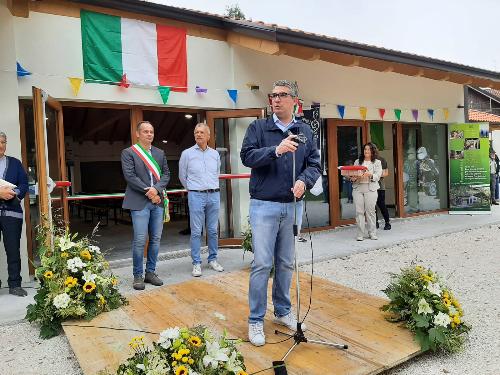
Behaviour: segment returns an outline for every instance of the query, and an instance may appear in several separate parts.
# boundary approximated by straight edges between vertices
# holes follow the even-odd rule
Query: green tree
[[[239,20],[245,20],[245,16],[237,3],[236,4],[230,5],[226,6],[225,16],[232,19]]]

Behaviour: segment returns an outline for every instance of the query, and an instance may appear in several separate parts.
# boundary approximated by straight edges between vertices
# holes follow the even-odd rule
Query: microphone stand
[[[290,334],[279,330],[275,330],[275,334],[279,334],[287,336],[294,339],[294,343],[285,354],[280,361],[273,361],[273,364],[275,375],[287,375],[285,361],[289,354],[301,343],[311,343],[328,346],[335,348],[344,350],[348,349],[348,345],[318,340],[307,339],[302,329],[302,323],[300,320],[300,285],[297,250],[298,238],[297,209],[297,199],[295,194],[293,198],[294,208],[294,222],[293,227],[294,245],[294,265],[296,277],[296,310],[297,328],[295,334]],[[292,170],[292,186],[295,186],[296,172],[296,159],[295,152],[292,152],[292,161],[293,165]],[[300,144],[301,143],[305,144],[306,140],[302,134],[298,134],[295,140]]]

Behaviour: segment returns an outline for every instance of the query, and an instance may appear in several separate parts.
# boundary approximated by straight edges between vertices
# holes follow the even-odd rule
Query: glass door
[[[332,220],[334,226],[350,224],[355,222],[355,208],[352,197],[352,183],[342,176],[338,167],[349,165],[353,165],[355,161],[359,156],[367,137],[366,124],[361,121],[349,120],[338,120],[328,119],[328,126],[330,158],[331,170],[336,172],[329,175],[330,182],[332,186],[330,203]]]
[[[216,111],[206,111],[206,119],[212,135],[208,145],[219,152],[221,160],[221,169],[220,190],[221,206],[219,216],[219,246],[241,244],[241,233],[246,229],[248,216],[249,196],[248,187],[250,170],[242,165],[239,155],[242,142],[249,124],[258,118],[263,118],[265,114],[265,109],[246,109],[242,110]]]

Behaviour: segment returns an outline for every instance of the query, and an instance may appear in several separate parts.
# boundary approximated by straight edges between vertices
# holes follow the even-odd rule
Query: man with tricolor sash
[[[164,285],[155,272],[156,265],[164,221],[168,221],[168,200],[165,189],[170,179],[170,175],[164,151],[152,145],[154,137],[154,129],[149,121],[140,121],[137,126],[136,131],[137,143],[122,151],[121,159],[122,169],[127,186],[123,203],[123,208],[130,209],[134,232],[132,246],[134,289],[139,290],[145,289],[145,282],[157,286]],[[143,252],[149,236],[145,276],[143,279]]]

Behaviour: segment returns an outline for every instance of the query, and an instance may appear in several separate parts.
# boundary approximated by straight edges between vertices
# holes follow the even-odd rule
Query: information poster
[[[448,124],[449,154],[450,182],[450,214],[486,214],[490,213],[490,185],[489,162],[489,123],[468,123],[464,124]]]

